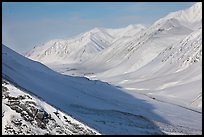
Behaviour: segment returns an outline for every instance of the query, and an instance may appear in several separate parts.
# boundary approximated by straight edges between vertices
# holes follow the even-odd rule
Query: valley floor
[[[137,90],[130,88],[118,86],[115,85],[116,87],[125,93],[131,96],[137,100],[143,100],[143,101],[147,103],[142,103],[138,101],[136,105],[133,101],[132,105],[130,101],[127,107],[127,104],[123,103],[123,101],[117,103],[122,106],[128,110],[129,109],[138,110],[138,114],[145,117],[146,118],[153,122],[153,124],[157,126],[161,131],[162,132],[166,134],[183,134],[187,135],[194,134],[202,134],[202,110],[200,109],[196,109],[171,100],[166,97],[154,94],[147,93],[137,92]],[[93,76],[94,74],[84,73],[78,69],[71,69],[71,71],[64,70],[62,66],[54,67],[52,66],[50,67],[61,73],[67,75],[65,74],[76,76],[85,76],[91,79],[91,75]],[[151,104],[151,110],[146,104]],[[68,67],[72,68],[72,65]]]

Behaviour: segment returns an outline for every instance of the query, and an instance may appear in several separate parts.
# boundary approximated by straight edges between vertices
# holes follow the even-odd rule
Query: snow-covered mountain
[[[164,88],[158,88],[167,85],[172,85],[169,88],[173,86],[175,87],[187,84],[189,84],[198,80],[197,88],[189,88],[189,92],[188,96],[182,96],[183,92],[179,92],[179,95],[173,100],[176,100],[180,97],[184,102],[185,106],[189,106],[189,103],[202,93],[202,88],[200,83],[202,80],[201,74],[202,62],[202,9],[202,3],[195,3],[192,7],[171,13],[155,22],[153,25],[147,28],[141,25],[130,25],[126,28],[114,29],[103,29],[103,32],[112,36],[112,40],[107,47],[95,54],[87,54],[88,56],[84,61],[72,63],[71,61],[64,64],[58,63],[51,63],[53,64],[46,63],[48,66],[61,73],[71,75],[85,75],[92,79],[97,79],[112,83],[118,86],[121,86],[128,89],[145,89],[154,90],[163,89],[161,94],[165,95]],[[175,78],[167,81],[165,77],[170,75],[177,78],[180,77],[182,82],[178,81],[176,82]],[[142,84],[137,81],[153,81],[162,78],[164,78],[153,85],[151,82]],[[201,109],[202,103],[199,97],[200,102],[198,102],[199,109]],[[149,88],[145,88],[141,85],[144,85],[148,83]],[[168,91],[170,95],[168,96],[173,96],[174,92]],[[185,79],[188,75],[192,79]],[[122,83],[124,76],[126,81]],[[79,56],[76,52],[74,56]],[[190,72],[196,75],[192,76]],[[143,94],[147,92],[142,90]],[[59,63],[62,60],[58,60]],[[170,84],[172,83],[178,83],[176,84]],[[190,94],[192,98],[189,98]],[[29,58],[36,59],[31,57]]]
[[[52,40],[48,42],[36,47],[30,51],[25,54],[25,56],[31,59],[39,61],[43,63],[49,64],[50,63],[54,64],[58,63],[72,63],[83,62],[83,61],[93,56],[90,55],[96,54],[100,52],[108,47],[110,47],[113,42],[122,37],[128,37],[136,35],[139,32],[145,29],[145,27],[139,24],[137,25],[129,25],[128,27],[119,29],[111,29],[99,28],[95,28],[87,32],[81,34],[73,38],[66,40]]]
[[[95,54],[103,50],[111,45],[113,41],[122,37],[128,37],[132,36],[145,29],[145,27],[139,24],[137,25],[129,25],[128,27],[120,29],[111,29],[99,28],[95,28],[89,31],[67,40],[52,40],[39,46],[35,47],[30,51],[25,54],[26,57],[39,61],[43,63],[69,63],[82,62],[87,59],[90,55]]]
[[[202,4],[203,3],[200,2],[196,3],[191,7],[187,9],[174,12],[173,12],[169,14],[165,17],[155,22],[156,25],[159,22],[165,22],[165,21],[170,19],[174,19],[178,20],[181,24],[189,28],[193,29],[197,29],[202,26]]]
[[[202,14],[197,14],[202,11],[202,7],[197,5],[201,5],[201,3],[197,3],[188,9],[179,11],[172,13],[161,19],[155,22],[153,25],[137,34],[138,35],[128,38],[122,38],[117,40],[109,47],[101,52],[91,59],[87,65],[88,66],[91,64],[95,64],[96,67],[101,65],[108,69],[100,75],[108,76],[121,75],[122,73],[126,73],[134,71],[149,63],[152,60],[164,50],[164,49],[169,47],[187,36],[195,30],[199,29],[200,27],[196,29],[191,27],[197,25],[202,26]],[[194,16],[193,20],[189,21],[187,20],[184,24],[184,19],[179,19],[179,13],[182,13],[182,17]],[[199,7],[195,11],[195,7]]]
[[[47,102],[69,114],[103,134],[161,134],[165,133],[170,134],[202,134],[202,32],[202,3],[197,3],[187,9],[174,12],[160,19],[147,28],[142,25],[130,25],[124,28],[114,29],[96,28],[67,40],[53,40],[48,42],[29,51],[26,55],[30,60],[16,53],[3,45],[2,58],[3,56],[3,69],[2,74],[5,79],[23,88],[40,97]],[[75,74],[80,77],[73,77]],[[87,78],[81,77],[85,75]]]
[[[80,62],[83,60],[90,54],[98,53],[99,52],[110,45],[114,38],[105,31],[105,30],[97,28],[95,28],[87,32],[81,34],[71,39],[65,40],[52,40],[48,42],[36,47],[27,53],[26,54],[25,56],[42,62],[44,63],[57,62],[63,63],[64,62]]]
[[[154,96],[154,95],[166,97],[166,101],[169,100],[172,102],[188,107],[192,107],[201,111],[202,109],[202,48],[202,29],[197,30],[191,33],[183,39],[172,45],[166,48],[155,58],[149,63],[145,65],[139,69],[130,73],[127,73],[112,77],[106,77],[100,74],[96,75],[96,78],[111,82],[119,86],[148,95]]]
[[[28,92],[30,95],[38,97],[55,107],[64,112],[63,115],[66,113],[70,115],[79,121],[82,122],[103,134],[165,134],[163,133],[172,134],[202,134],[202,114],[198,111],[176,105],[169,103],[162,103],[156,100],[129,90],[112,86],[107,83],[102,82],[98,80],[91,80],[81,77],[73,77],[60,74],[37,62],[28,59],[15,52],[3,45],[2,46],[2,74],[3,78],[21,89]],[[45,111],[53,116],[53,109],[49,109],[45,108]],[[48,129],[55,128],[49,124],[44,133],[50,133]],[[20,132],[19,127],[12,127],[12,129]],[[36,132],[41,131],[41,129],[34,129],[31,131]],[[13,113],[9,108],[5,108],[9,113]],[[17,120],[17,124],[23,122],[21,120]],[[26,101],[23,100],[19,102],[25,103]],[[188,118],[192,119],[190,122]],[[4,121],[5,126],[7,122]],[[63,125],[61,125],[64,130]],[[9,130],[8,132],[12,134]]]
[[[157,21],[151,26],[148,29],[141,25],[129,25],[128,27],[119,29],[94,29],[81,35],[84,36],[89,36],[90,32],[98,32],[93,35],[97,42],[101,40],[107,41],[104,47],[104,43],[95,44],[90,47],[96,47],[94,48],[101,52],[96,52],[92,50],[94,52],[89,52],[91,50],[85,49],[88,47],[85,42],[78,43],[74,40],[70,40],[75,42],[71,45],[70,45],[62,40],[58,42],[64,43],[61,49],[55,44],[48,42],[47,46],[42,46],[39,50],[35,48],[29,52],[26,56],[34,60],[39,61],[48,65],[51,64],[67,64],[80,63],[80,66],[86,66],[82,69],[92,66],[91,68],[96,68],[100,66],[100,68],[95,70],[103,71],[103,75],[113,76],[118,74],[131,72],[136,70],[147,64],[157,56],[161,51],[175,43],[184,38],[195,30],[195,26],[201,26],[202,18],[202,7],[201,3],[197,3],[191,7],[192,8],[171,13],[163,18]],[[68,47],[70,48],[70,53],[66,52]],[[185,19],[190,15],[191,20]],[[76,39],[82,38],[77,36]],[[90,40],[90,38],[86,38],[86,40]],[[65,54],[60,54],[63,52]],[[59,48],[58,50],[55,49]]]

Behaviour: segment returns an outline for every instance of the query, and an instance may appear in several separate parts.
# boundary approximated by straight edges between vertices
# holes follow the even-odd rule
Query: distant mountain
[[[126,28],[118,29],[111,29],[95,28],[87,32],[81,34],[73,38],[66,40],[52,40],[48,42],[36,47],[30,51],[25,54],[25,56],[34,60],[37,60],[44,63],[69,63],[82,62],[88,58],[93,54],[96,54],[100,52],[108,47],[110,47],[114,40],[119,39],[117,38],[123,37],[132,36],[140,31],[141,31],[146,28],[145,27],[141,25],[131,25]]]
[[[76,61],[80,62],[83,60],[90,54],[98,53],[99,52],[105,48],[109,47],[114,38],[105,31],[103,29],[95,28],[94,29],[79,35],[71,39],[65,40],[53,40],[36,47],[27,53],[26,54],[25,56],[45,63],[56,62],[76,62]]]
[[[192,28],[189,28],[179,22],[179,20],[172,18],[168,19],[159,21],[148,28],[131,37],[125,38],[127,37],[122,37],[113,42],[112,45],[96,55],[88,60],[88,61],[84,63],[88,65],[85,66],[89,66],[91,64],[95,64],[92,66],[100,66],[100,64],[104,64],[101,66],[104,67],[106,71],[101,75],[108,76],[120,75],[122,73],[126,73],[130,72],[135,71],[143,66],[147,64],[157,56],[161,51],[175,43],[181,40],[194,31]]]
[[[202,27],[202,4],[203,3],[200,2],[196,3],[191,7],[187,9],[174,12],[173,12],[169,14],[165,17],[161,19],[154,23],[156,24],[160,22],[165,22],[165,21],[170,19],[174,19],[178,20],[181,24],[189,28],[194,29],[194,30],[200,28],[198,27]]]

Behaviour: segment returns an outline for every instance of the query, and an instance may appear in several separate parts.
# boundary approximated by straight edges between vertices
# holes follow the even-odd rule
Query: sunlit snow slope
[[[52,40],[48,42],[36,47],[32,50],[27,53],[26,54],[27,57],[40,61],[44,63],[50,63],[57,62],[55,63],[61,62],[59,63],[76,62],[80,62],[87,58],[88,55],[91,54],[97,53],[99,52],[110,45],[114,38],[110,35],[104,30],[99,28],[95,28],[87,32],[81,34],[71,39],[63,40]]]

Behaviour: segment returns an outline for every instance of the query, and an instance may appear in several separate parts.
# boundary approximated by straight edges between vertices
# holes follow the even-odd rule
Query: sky
[[[157,20],[162,17],[166,16],[170,12],[172,12],[183,9],[188,8],[194,4],[191,2],[2,2],[2,40],[3,44],[20,53],[24,53],[32,48],[50,40],[55,39],[66,39],[90,30],[96,27],[105,28],[118,28],[125,27],[131,24],[142,24],[146,26],[150,26],[152,24]]]

